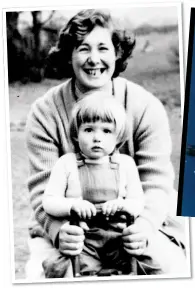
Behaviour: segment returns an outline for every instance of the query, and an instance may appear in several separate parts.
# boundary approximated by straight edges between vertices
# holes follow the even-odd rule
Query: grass
[[[28,235],[27,225],[31,210],[29,204],[29,196],[26,185],[26,181],[28,176],[28,162],[25,144],[24,128],[27,114],[31,105],[35,99],[41,96],[51,87],[60,82],[56,80],[45,79],[42,83],[29,83],[25,85],[18,83],[11,84],[9,88],[10,121],[11,137],[11,150],[12,190],[12,194],[14,233],[15,261],[15,271],[16,279],[20,279],[25,278],[24,269],[26,261],[28,257],[27,239]],[[170,125],[174,150],[173,148],[172,159],[176,174],[175,187],[177,190],[178,181],[180,152],[181,134],[180,101],[180,93],[179,72],[170,63],[167,56],[169,52],[169,48],[173,39],[175,40],[177,36],[176,31],[168,34],[159,34],[155,33],[148,36],[139,37],[137,43],[137,47],[135,51],[134,56],[129,62],[128,67],[123,76],[143,86],[162,101],[168,114]],[[151,51],[146,53],[141,52],[146,39],[151,43]]]

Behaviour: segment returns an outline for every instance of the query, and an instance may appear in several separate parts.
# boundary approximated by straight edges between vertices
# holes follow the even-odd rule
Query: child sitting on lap
[[[144,196],[136,165],[132,157],[124,154],[120,154],[118,150],[128,138],[128,125],[125,111],[122,105],[111,96],[99,95],[97,97],[96,92],[91,95],[85,97],[75,104],[70,122],[69,130],[70,138],[74,148],[74,153],[68,153],[59,158],[52,171],[43,199],[43,206],[46,212],[55,217],[64,217],[71,220],[71,212],[77,214],[79,218],[87,223],[87,229],[85,232],[85,237],[84,248],[79,256],[80,260],[80,271],[82,275],[98,274],[102,269],[106,267],[118,269],[123,273],[129,274],[130,255],[123,248],[121,237],[121,229],[117,228],[115,216],[117,211],[123,211],[135,217],[139,216],[144,206]],[[57,271],[61,269],[54,257],[44,262],[43,266],[45,270],[46,277],[64,277],[66,271]],[[66,261],[62,254],[60,261]],[[56,273],[50,273],[51,269]]]

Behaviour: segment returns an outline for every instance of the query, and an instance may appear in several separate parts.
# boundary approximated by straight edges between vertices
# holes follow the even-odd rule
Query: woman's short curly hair
[[[110,14],[105,12],[105,11],[93,9],[87,9],[81,11],[69,20],[65,27],[60,31],[59,39],[55,47],[50,50],[48,57],[48,62],[50,66],[57,70],[59,75],[64,78],[69,78],[74,76],[74,74],[71,62],[72,53],[75,47],[78,47],[85,37],[88,34],[97,26],[110,29],[111,33],[112,41],[115,48],[116,56],[117,56],[116,61],[115,70],[112,77],[116,77],[127,68],[127,59],[131,57],[133,50],[135,46],[135,39],[132,34],[128,30],[116,28],[116,26]]]

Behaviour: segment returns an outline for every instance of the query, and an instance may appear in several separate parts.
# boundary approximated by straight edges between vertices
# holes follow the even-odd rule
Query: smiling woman
[[[111,33],[109,29],[98,26],[93,29],[91,33],[87,35],[82,43],[78,47],[73,50],[72,57],[72,65],[75,72],[76,80],[76,84],[82,92],[86,86],[89,89],[98,88],[108,84],[114,72],[115,68],[116,55],[114,46],[111,40]]]
[[[73,105],[93,92],[98,101],[93,100],[100,109],[98,113],[105,109],[104,100],[98,95],[103,94],[118,101],[118,111],[115,115],[117,119],[116,123],[121,121],[119,110],[120,104],[125,108],[128,125],[128,138],[117,144],[121,154],[127,154],[119,156],[124,160],[128,154],[136,163],[144,195],[145,202],[144,207],[136,218],[134,224],[122,229],[122,254],[127,261],[134,255],[138,264],[137,274],[141,275],[186,273],[186,266],[184,233],[176,218],[173,223],[169,215],[176,213],[172,209],[171,202],[172,196],[176,193],[173,188],[174,176],[171,160],[171,139],[167,115],[161,102],[140,86],[132,82],[117,76],[127,68],[127,61],[130,57],[135,46],[135,39],[127,31],[117,28],[109,14],[99,10],[90,9],[81,11],[72,18],[62,30],[57,45],[50,51],[50,64],[60,71],[61,75],[69,78],[59,85],[51,89],[42,97],[34,103],[28,117],[26,130],[28,152],[30,168],[30,176],[28,180],[28,185],[33,212],[33,220],[29,226],[30,237],[29,241],[30,257],[27,267],[27,277],[33,281],[45,277],[42,264],[48,256],[51,262],[52,257],[58,253],[61,262],[61,255],[68,257],[78,255],[83,256],[90,245],[85,237],[86,225],[79,227],[70,224],[70,208],[66,217],[58,217],[47,214],[43,207],[43,199],[52,169],[61,157],[66,160],[63,164],[68,170],[72,160],[68,158],[72,148],[69,136],[69,126]],[[112,158],[113,151],[113,144],[117,138],[110,121],[106,118],[103,122],[82,123],[80,133],[74,137],[76,142],[80,139],[79,155],[83,156],[80,150],[86,148],[86,142],[95,141],[92,145],[92,154],[98,156],[103,153],[101,141],[105,140],[107,159]],[[98,265],[103,261],[105,266],[109,264],[103,250],[95,256],[89,248],[90,262],[101,255]],[[128,179],[128,185],[123,186],[123,194],[133,184],[136,177],[122,172]],[[104,173],[102,178],[98,177],[101,183],[116,183]],[[121,196],[120,176],[116,192],[117,197]],[[132,193],[139,194],[141,186],[137,186],[131,189]],[[68,269],[61,277],[72,275],[71,264]],[[63,169],[57,169],[58,180],[63,178]],[[60,182],[54,182],[54,189],[51,189],[51,193],[58,193],[55,184]],[[131,207],[127,199],[122,199],[126,206]],[[98,274],[101,267],[96,265],[95,275]],[[120,171],[122,162],[117,165],[112,165]],[[88,268],[90,274],[94,266],[89,263]],[[58,272],[52,274],[53,279],[60,276]],[[119,261],[117,269],[122,269],[123,264]],[[111,211],[111,206],[106,206],[105,211]],[[83,209],[81,203],[80,199],[78,203],[79,209]],[[131,272],[126,265],[124,273]],[[78,193],[78,189],[72,189],[72,193]],[[95,172],[99,171],[98,166],[94,166]],[[109,265],[113,266],[114,261],[110,260]],[[58,201],[59,210],[62,204]],[[82,189],[81,197],[85,194]],[[92,139],[88,134],[93,135]],[[72,179],[72,183],[77,182]],[[59,189],[65,193],[64,189]]]
[[[98,88],[111,80],[111,77],[117,77],[120,73],[124,71],[127,65],[127,59],[130,57],[135,46],[135,40],[132,33],[117,28],[110,15],[99,10],[88,9],[90,10],[81,11],[71,19],[61,32],[58,43],[51,51],[49,58],[50,63],[57,68],[62,76],[67,77],[76,77],[77,68],[81,69],[85,69],[86,74],[95,75],[98,79],[101,74],[109,75],[100,85],[96,84]],[[88,82],[86,86],[83,82],[84,89],[91,87],[93,80]],[[91,16],[94,11],[93,18]]]

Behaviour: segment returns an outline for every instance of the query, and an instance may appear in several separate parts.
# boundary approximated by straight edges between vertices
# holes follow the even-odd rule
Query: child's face
[[[98,121],[99,122],[93,122],[81,124],[78,134],[78,141],[80,149],[85,156],[92,159],[99,159],[104,156],[111,154],[114,150],[116,146],[117,142],[117,138],[115,126],[113,123],[110,123]]]

